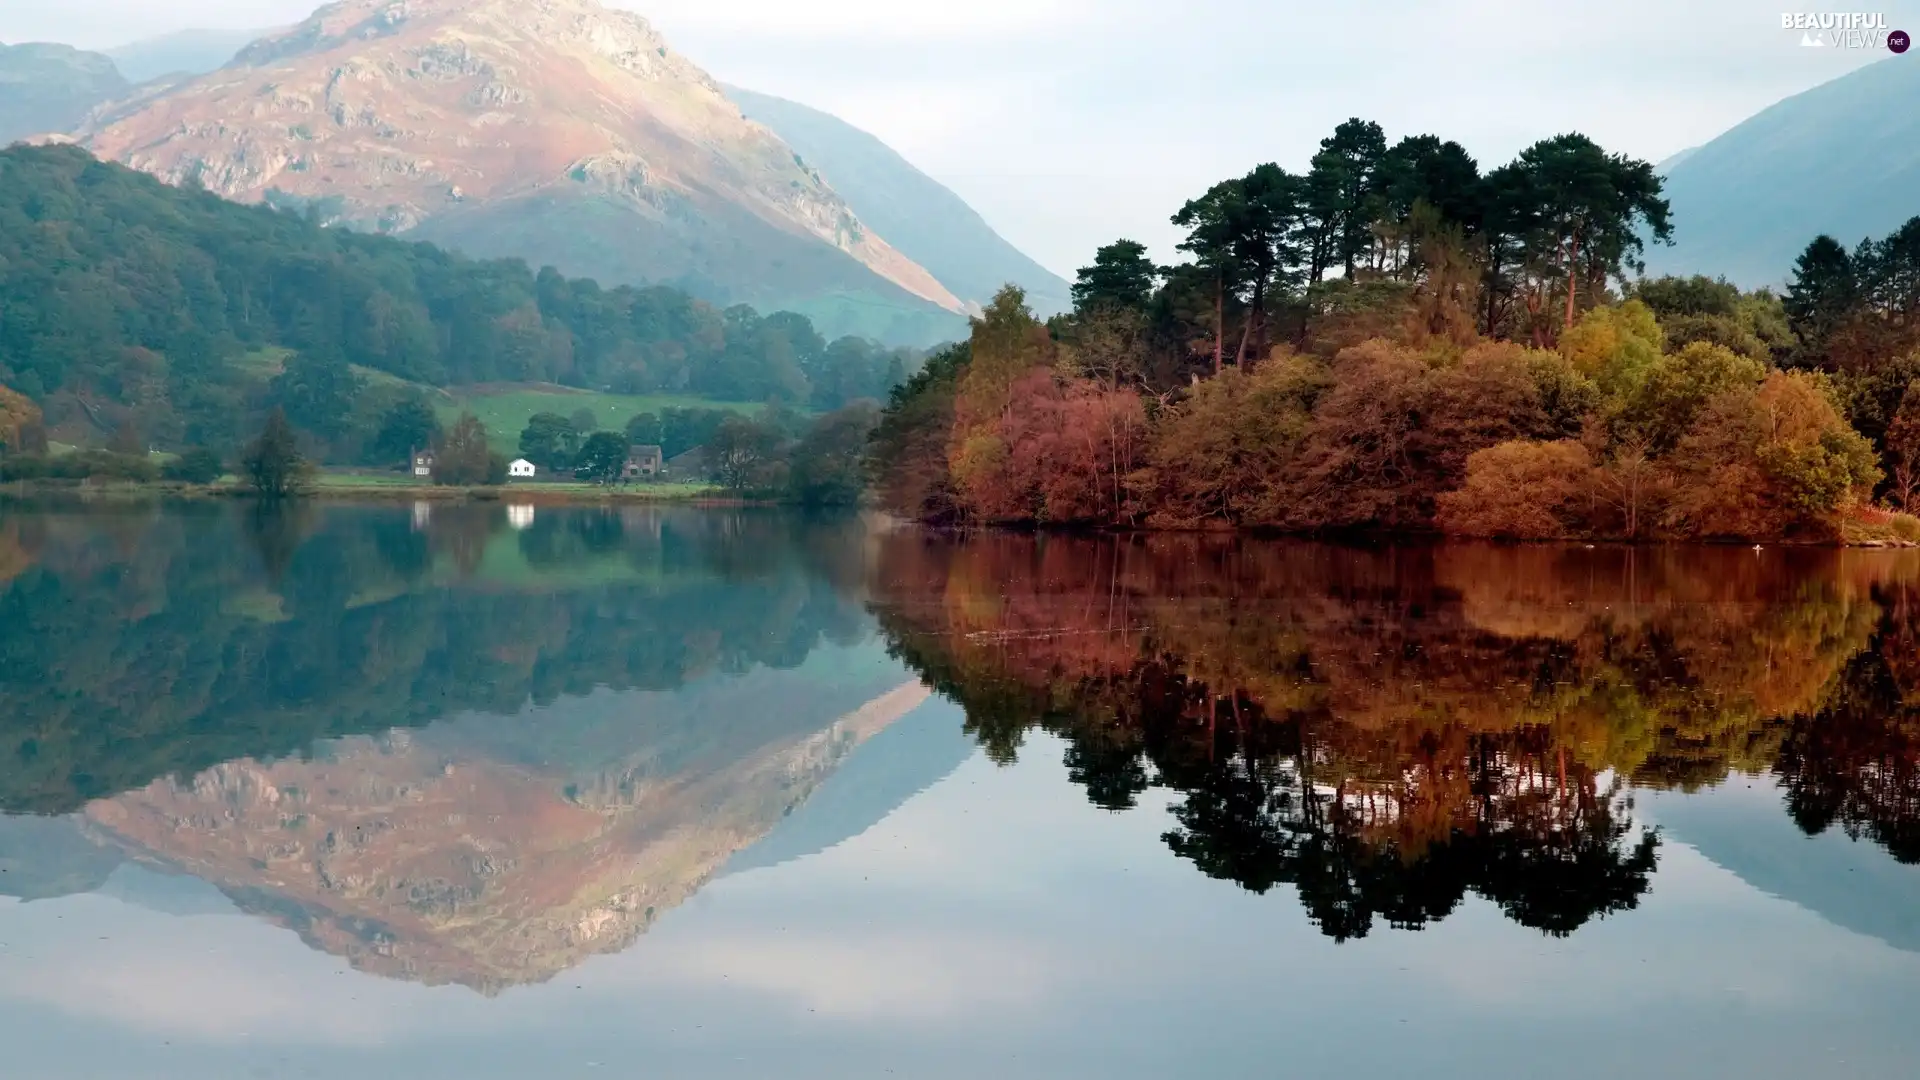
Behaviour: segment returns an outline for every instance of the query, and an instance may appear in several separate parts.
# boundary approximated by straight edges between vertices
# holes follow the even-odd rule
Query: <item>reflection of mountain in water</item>
[[[805,804],[773,828],[766,837],[729,860],[723,873],[730,874],[779,865],[825,851],[865,833],[899,807],[958,769],[979,747],[964,733],[964,714],[949,701],[935,699],[920,706],[863,745]]]
[[[649,693],[606,696],[630,715],[628,752],[588,769],[486,756],[455,725],[333,742],[311,760],[223,764],[188,783],[165,781],[88,807],[87,826],[129,855],[212,882],[245,909],[290,926],[311,944],[372,972],[434,984],[459,983],[487,991],[550,977],[595,953],[619,950],[699,888],[725,861],[785,817],[860,744],[920,702],[925,693],[912,685],[884,691],[840,716],[816,711],[831,699],[874,693],[849,682],[810,699],[801,687],[749,676],[761,693],[717,695],[776,718],[752,743],[732,738],[686,755],[668,772],[656,763],[689,748],[662,744],[685,731],[662,731]],[[517,718],[533,744],[574,725],[566,702]],[[728,712],[702,715],[702,727],[730,728]]]
[[[1738,781],[1708,798],[1683,798],[1666,792],[1649,795],[1647,807],[1674,841],[1686,844],[1757,889],[1784,899],[1834,924],[1909,951],[1920,952],[1920,867],[1898,863],[1880,846],[1852,839],[1835,829],[1810,837],[1780,811],[1781,793],[1771,784],[1758,780],[1751,791]]]
[[[8,804],[83,811],[67,818],[0,818],[0,891],[32,898],[98,890],[161,910],[241,910],[274,920],[365,971],[487,990],[549,978],[595,953],[620,949],[789,815],[856,750],[926,698],[875,638],[859,601],[861,534],[763,514],[543,513],[541,529],[511,532],[498,508],[451,507],[416,521],[405,512],[334,511],[305,520],[239,521],[220,513],[28,518],[13,534],[30,557],[0,593],[0,695],[12,709],[0,721],[0,792]],[[236,542],[253,544],[259,564],[210,553]],[[15,678],[37,664],[50,678]]]

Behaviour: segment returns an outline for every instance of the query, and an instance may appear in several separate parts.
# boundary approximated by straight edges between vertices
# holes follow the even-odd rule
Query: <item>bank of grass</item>
[[[580,390],[549,384],[484,384],[438,391],[433,400],[442,423],[450,426],[462,412],[472,412],[488,430],[490,448],[511,458],[518,455],[518,438],[532,416],[544,412],[569,417],[582,408],[591,411],[600,430],[622,431],[631,417],[643,413],[659,414],[668,409],[721,410],[753,415],[765,406],[756,403],[718,401],[675,395],[626,395]]]
[[[1920,546],[1920,519],[1912,515],[1877,507],[1856,507],[1840,520],[1839,541],[1846,546],[1867,547],[1907,547]]]
[[[317,477],[312,492],[317,497],[406,498],[420,500],[467,500],[562,504],[569,503],[729,501],[729,493],[707,482],[672,482],[603,486],[576,482],[531,481],[498,486],[463,487],[432,484],[401,473],[326,472]],[[239,486],[222,481],[219,490]]]

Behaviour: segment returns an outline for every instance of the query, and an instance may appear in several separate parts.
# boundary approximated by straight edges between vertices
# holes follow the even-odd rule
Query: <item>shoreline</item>
[[[640,486],[617,488],[515,485],[465,487],[409,484],[328,484],[322,481],[290,501],[488,503],[546,506],[630,504],[678,505],[707,508],[773,507],[781,503],[728,495],[718,489],[663,489]],[[20,480],[0,483],[0,498],[64,497],[83,502],[193,501],[214,502],[255,500],[258,494],[238,484],[197,485],[178,482],[113,481],[99,484],[79,481]]]

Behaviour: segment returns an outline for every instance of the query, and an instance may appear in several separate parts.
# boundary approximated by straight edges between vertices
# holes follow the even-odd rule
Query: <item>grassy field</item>
[[[660,395],[624,395],[586,391],[551,385],[515,386],[480,386],[451,388],[435,401],[443,424],[451,424],[462,411],[471,411],[487,427],[491,448],[510,457],[517,456],[519,435],[534,414],[548,412],[568,417],[583,408],[592,412],[600,430],[622,431],[630,417],[640,413],[659,413],[668,408],[721,409],[750,414],[760,410],[760,404],[718,402],[700,398]]]

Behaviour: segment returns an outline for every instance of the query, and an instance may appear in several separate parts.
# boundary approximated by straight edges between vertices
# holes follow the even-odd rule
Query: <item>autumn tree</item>
[[[488,483],[492,472],[487,432],[481,421],[469,411],[462,414],[445,434],[435,451],[434,478],[436,484],[454,486],[474,486]]]
[[[1684,535],[1700,537],[1769,537],[1804,532],[1833,533],[1836,515],[1847,507],[1867,500],[1881,475],[1871,445],[1844,423],[1823,381],[1807,374],[1774,372],[1758,387],[1727,392],[1710,401],[1672,457],[1679,479],[1669,525]]]
[[[726,418],[706,448],[714,479],[729,490],[739,493],[770,490],[784,484],[784,462],[779,460],[783,434],[773,426],[753,418],[736,415]]]
[[[1593,482],[1593,464],[1585,447],[1575,440],[1550,442],[1506,442],[1474,453],[1468,458],[1465,482],[1461,489],[1441,495],[1437,501],[1436,523],[1444,530],[1455,535],[1532,540],[1554,540],[1586,535]]]
[[[25,396],[0,384],[0,454],[23,452],[25,448],[23,434],[42,423],[41,409]]]
[[[1910,513],[1920,509],[1920,379],[1910,382],[1892,422],[1887,430],[1884,442],[1884,458],[1889,472],[1889,495],[1895,506]]]
[[[1286,486],[1298,468],[1297,458],[1311,425],[1314,405],[1332,380],[1323,366],[1310,358],[1283,353],[1249,371],[1229,371],[1200,385],[1164,419],[1148,453],[1151,471],[1138,480],[1153,498],[1152,522],[1164,525],[1189,526],[1208,521],[1236,524],[1274,524],[1288,517]]]
[[[1058,351],[1047,329],[1026,306],[1024,291],[1015,286],[1006,286],[973,324],[968,359],[955,388],[949,460],[953,482],[965,506],[1006,502],[994,485],[1003,483],[1008,449],[998,429],[1013,405],[1013,385],[1035,368],[1052,368]]]

